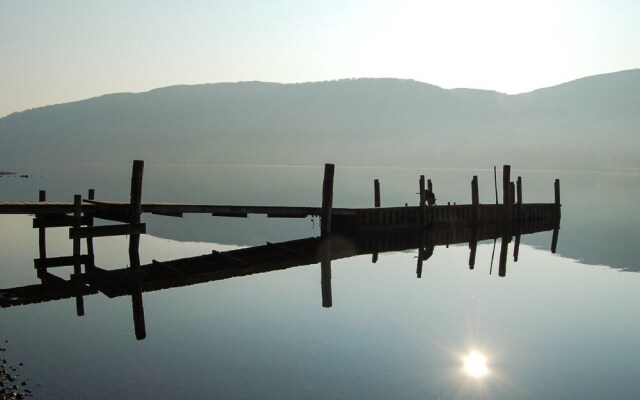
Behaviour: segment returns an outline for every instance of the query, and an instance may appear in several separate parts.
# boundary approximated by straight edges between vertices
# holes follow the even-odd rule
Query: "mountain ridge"
[[[416,165],[415,159],[426,160],[422,164],[445,166],[476,166],[515,161],[523,167],[583,168],[588,167],[636,167],[640,164],[637,128],[640,124],[640,70],[636,69],[584,78],[522,94],[510,95],[494,91],[462,88],[446,89],[422,82],[389,78],[366,78],[291,84],[264,82],[217,83],[196,85],[175,85],[138,93],[113,93],[73,102],[31,109],[0,118],[1,157],[6,161],[79,162],[126,162],[134,158],[143,158],[149,161],[277,164],[302,162],[320,164],[327,161],[360,165]]]

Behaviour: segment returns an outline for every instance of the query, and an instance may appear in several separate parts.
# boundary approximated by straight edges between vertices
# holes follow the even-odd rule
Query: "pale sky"
[[[171,85],[245,81],[253,80],[288,83],[366,77],[388,77],[419,80],[446,88],[463,87],[495,90],[506,93],[521,93],[587,76],[640,67],[640,0],[537,0],[533,1],[501,0],[389,0],[279,0],[141,1],[99,0],[0,0],[0,117],[24,109],[78,100],[114,92],[138,92]]]

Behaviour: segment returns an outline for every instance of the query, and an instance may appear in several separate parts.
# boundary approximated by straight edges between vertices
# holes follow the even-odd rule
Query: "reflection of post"
[[[508,233],[508,228],[503,235],[501,241],[501,248],[499,262],[499,276],[502,277],[506,276],[506,269],[508,249],[508,244],[511,239],[510,235]]]
[[[322,303],[323,308],[332,308],[332,290],[331,281],[332,277],[331,270],[331,236],[322,239],[321,246],[321,281]]]
[[[41,226],[38,230],[39,234],[39,258],[42,260],[46,259],[46,228]],[[46,201],[46,190],[39,190],[39,201],[42,202]],[[38,217],[38,215],[35,216]]]
[[[374,182],[374,207],[378,208],[381,207],[380,192],[380,183],[378,179],[375,179]]]
[[[519,252],[519,248],[521,237],[521,235],[518,229],[518,233],[515,236],[514,252],[513,256],[514,260],[514,262],[518,262]]]
[[[324,236],[331,233],[331,222],[332,210],[333,192],[334,174],[335,168],[334,164],[325,164],[323,184],[322,201],[321,230],[321,235]]]
[[[474,224],[473,228],[472,226],[471,239],[469,243],[470,250],[469,263],[469,269],[474,269],[477,249],[477,228]]]
[[[558,239],[559,233],[559,227],[555,227],[553,231],[552,242],[551,247],[551,251],[554,255],[556,252]]]
[[[131,295],[135,335],[137,340],[142,340],[146,338],[146,328],[144,310],[143,303],[142,292],[139,286],[136,291]]]
[[[421,236],[421,238],[420,245],[418,251],[418,256],[417,267],[416,272],[417,278],[421,278],[421,277],[425,255],[425,249],[424,249],[426,242],[426,235],[424,229]]]

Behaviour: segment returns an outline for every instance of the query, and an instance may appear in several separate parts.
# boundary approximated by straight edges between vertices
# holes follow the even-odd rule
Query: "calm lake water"
[[[512,177],[522,176],[525,202],[553,202],[553,179],[561,179],[563,212],[557,254],[550,254],[551,231],[523,236],[517,264],[510,258],[506,277],[498,277],[496,263],[490,272],[494,240],[479,243],[474,271],[468,269],[469,249],[467,245],[438,246],[424,265],[421,279],[416,279],[416,250],[380,254],[375,264],[369,254],[332,262],[332,308],[322,308],[320,264],[143,294],[147,338],[135,338],[131,296],[108,298],[100,293],[84,297],[85,316],[77,317],[75,299],[71,299],[0,309],[2,355],[38,399],[173,399],[316,398],[485,399],[542,398],[565,399],[640,399],[640,274],[640,247],[636,244],[640,215],[640,175],[634,171],[600,172],[521,171],[512,166]],[[239,167],[146,165],[142,200],[226,204],[320,206],[322,167]],[[182,219],[144,215],[148,234],[141,237],[140,255],[142,263],[175,259],[236,248],[319,235],[318,221],[258,218],[238,219],[189,216]],[[470,203],[470,177],[479,175],[481,203],[494,203],[493,170],[337,168],[334,192],[334,207],[369,206],[373,203],[373,179],[381,179],[382,205],[416,204],[419,174],[431,179],[439,203]],[[76,166],[20,165],[6,167],[31,178],[0,177],[0,200],[37,200],[38,189],[46,189],[49,200],[67,200],[94,187],[98,198],[128,199],[130,165]],[[39,283],[32,263],[38,256],[38,235],[29,216],[0,216],[0,289]],[[108,270],[129,265],[127,237],[95,238],[96,264]],[[48,256],[70,255],[72,247],[66,228],[48,229]],[[469,373],[465,359],[472,351],[483,355]],[[68,278],[67,267],[53,272]]]

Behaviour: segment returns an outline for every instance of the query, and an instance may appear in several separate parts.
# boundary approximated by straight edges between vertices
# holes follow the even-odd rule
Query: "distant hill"
[[[71,103],[49,106],[13,114],[0,119],[0,158],[5,162],[39,162],[128,163],[135,158],[153,162],[181,162],[231,164],[319,164],[329,161],[344,165],[417,166],[443,166],[464,167],[514,163],[519,167],[570,168],[639,167],[640,160],[640,69],[585,78],[521,95],[508,95],[495,92],[469,89],[447,90],[421,82],[391,79],[363,79],[297,84],[251,82],[174,86],[141,93],[112,94]]]

